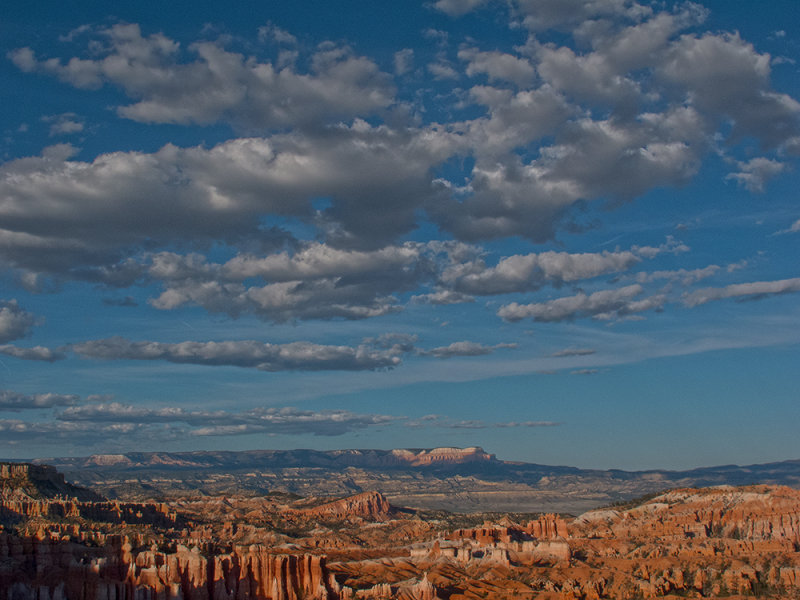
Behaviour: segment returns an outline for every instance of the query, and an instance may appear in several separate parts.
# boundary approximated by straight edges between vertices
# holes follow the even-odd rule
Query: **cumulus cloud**
[[[520,86],[525,86],[533,82],[536,72],[535,68],[528,60],[498,51],[481,51],[475,48],[463,48],[458,53],[458,58],[467,63],[466,74],[471,77],[480,74],[485,74],[490,82],[497,80],[512,82]]]
[[[413,49],[406,48],[394,53],[394,63],[395,73],[398,75],[403,75],[411,71],[413,67],[414,53]]]
[[[369,114],[387,106],[393,102],[394,89],[388,76],[382,73],[372,60],[354,55],[350,49],[329,43],[321,45],[310,58],[311,72],[298,72],[288,66],[279,66],[227,50],[221,43],[205,41],[191,44],[188,49],[194,60],[183,63],[179,43],[160,33],[143,36],[138,24],[118,24],[100,31],[101,57],[89,59],[73,57],[66,61],[56,58],[38,59],[30,48],[20,48],[10,53],[10,58],[18,68],[26,72],[44,72],[78,88],[96,89],[107,83],[121,87],[129,97],[139,99],[135,103],[118,107],[119,116],[147,123],[208,124],[223,120],[245,128],[285,128]],[[293,35],[269,24],[259,31],[260,38],[293,44]]]
[[[515,153],[499,161],[495,155],[476,162],[471,174],[470,192],[459,200],[453,199],[433,207],[432,216],[444,228],[464,240],[520,236],[539,243],[551,239],[574,205],[583,199],[612,198],[618,201],[628,201],[654,187],[680,185],[689,181],[698,169],[706,144],[703,128],[693,107],[676,107],[661,113],[647,113],[631,121],[581,119],[565,124],[557,135],[555,144],[540,148],[538,157],[528,163]]]
[[[41,346],[27,347],[20,347],[3,343],[0,347],[0,354],[1,354],[25,360],[53,362],[66,358],[66,354],[62,351]]]
[[[50,123],[49,136],[69,135],[82,132],[84,129],[84,124],[82,119],[74,113],[64,113],[59,115],[51,115],[42,118],[43,122]]]
[[[459,73],[445,60],[437,60],[439,61],[427,65],[427,69],[436,80],[455,80],[459,78]]]
[[[589,294],[581,292],[574,296],[564,297],[542,303],[520,304],[515,302],[502,306],[497,313],[502,319],[513,322],[532,317],[534,321],[549,322],[571,321],[577,318],[590,317],[601,320],[624,317],[648,310],[657,310],[662,308],[667,298],[662,294],[636,299],[644,290],[641,285],[635,284],[617,289],[603,290]]]
[[[733,138],[749,135],[756,136],[766,147],[776,147],[797,136],[800,131],[800,103],[786,95],[772,91],[769,86],[770,68],[770,55],[757,53],[751,44],[743,40],[738,34],[708,34],[699,37],[684,35],[672,46],[659,70],[665,80],[679,84],[691,94],[693,104],[700,110],[718,119],[725,117],[733,120]]]
[[[359,319],[381,315],[401,309],[394,293],[414,289],[436,277],[435,256],[436,250],[423,244],[409,243],[399,246],[389,246],[373,251],[359,251],[338,249],[325,244],[311,243],[292,252],[280,252],[265,256],[238,255],[223,264],[208,263],[204,257],[194,254],[159,253],[151,256],[148,276],[163,283],[165,291],[150,303],[158,309],[169,310],[187,304],[197,304],[212,312],[224,312],[233,316],[250,313],[274,321],[317,318],[322,319],[338,318]],[[269,283],[259,286],[258,281]]]
[[[526,89],[515,92],[511,90],[487,85],[475,85],[469,91],[469,97],[475,104],[485,107],[487,114],[459,125],[464,128],[474,152],[482,161],[495,160],[507,160],[508,153],[520,148],[524,148],[546,136],[554,134],[568,118],[574,116],[575,108],[570,106],[564,97],[547,84],[535,89]]]
[[[511,13],[533,31],[556,27],[570,32],[571,41],[541,45],[533,34],[526,45],[507,52],[483,48],[474,40],[457,52],[468,76],[487,76],[488,83],[464,91],[457,101],[472,106],[474,117],[460,122],[419,124],[415,119],[379,121],[385,109],[400,109],[389,77],[372,61],[340,45],[323,42],[307,57],[308,71],[239,54],[219,42],[199,41],[185,49],[164,34],[144,34],[135,23],[94,30],[92,58],[38,58],[31,48],[16,49],[9,56],[21,71],[49,73],[72,85],[92,89],[109,83],[120,87],[134,102],[118,108],[120,115],[148,122],[205,123],[224,121],[272,133],[267,137],[233,139],[210,148],[179,148],[169,145],[154,153],[122,152],[103,154],[88,162],[71,160],[68,146],[0,165],[0,260],[29,278],[41,273],[126,287],[144,277],[138,257],[145,239],[149,250],[193,251],[213,243],[240,247],[270,243],[261,225],[267,217],[300,220],[331,247],[366,250],[390,246],[427,218],[465,242],[518,235],[537,242],[553,239],[559,227],[573,224],[575,206],[597,200],[628,201],[656,187],[685,185],[695,174],[723,124],[733,122],[731,142],[752,135],[767,149],[787,148],[798,138],[799,103],[771,89],[769,59],[735,34],[695,34],[689,29],[701,23],[705,12],[691,4],[662,12],[629,0],[518,0]],[[264,289],[255,300],[230,287],[192,283],[174,288],[158,305],[240,303],[255,312],[286,293],[281,287]],[[730,178],[755,191],[784,168],[781,161],[765,156],[738,162]],[[435,171],[449,160],[467,157],[474,161],[465,182],[452,182]],[[373,303],[339,313],[347,318],[387,314],[391,302],[388,292]],[[294,37],[269,23],[258,32],[262,40],[294,49]],[[450,15],[463,14],[485,3],[475,0],[443,0],[434,6]],[[427,67],[436,78],[461,76],[445,52]],[[411,54],[402,49],[395,57],[397,74],[409,70]],[[525,89],[509,90],[508,81]]]
[[[728,174],[725,179],[734,180],[741,186],[754,193],[760,193],[764,191],[764,187],[767,181],[785,170],[786,164],[776,160],[773,160],[762,157],[758,157],[745,162],[738,162],[737,165],[740,171]]]
[[[39,321],[33,314],[26,311],[19,306],[16,300],[0,300],[0,343],[4,343],[25,337]]]
[[[298,41],[296,37],[287,31],[279,27],[272,23],[268,23],[258,29],[258,37],[261,42],[272,42],[289,46],[293,46],[297,45]]]
[[[294,217],[319,226],[340,246],[380,247],[415,227],[416,211],[442,191],[431,184],[429,169],[448,156],[461,144],[457,136],[438,130],[398,130],[359,122],[329,130],[320,140],[296,134],[230,140],[211,148],[179,148],[169,145],[152,154],[121,152],[100,155],[91,162],[72,161],[62,153],[9,161],[0,166],[0,259],[10,266],[23,270],[127,286],[142,276],[141,266],[133,259],[145,239],[152,248],[174,244],[191,247],[215,241],[254,246],[272,242],[269,232],[259,228],[259,217],[270,214]],[[331,207],[315,212],[311,201],[320,197],[331,197]],[[94,201],[97,196],[107,199],[102,204]],[[374,204],[380,197],[380,210]]]
[[[444,305],[474,302],[475,298],[470,295],[446,289],[439,289],[435,291],[427,294],[420,294],[412,296],[411,301],[417,303],[425,303],[435,305]]]
[[[459,16],[467,13],[487,3],[490,0],[437,0],[434,4],[435,8],[451,16]]]
[[[570,32],[576,44],[541,44],[533,35],[519,56],[463,47],[459,56],[468,61],[467,74],[486,73],[494,78],[523,82],[525,65],[533,65],[543,84],[535,92],[547,92],[562,105],[561,112],[541,120],[551,128],[542,135],[555,135],[555,143],[538,148],[538,157],[526,162],[517,155],[520,149],[531,150],[538,131],[523,132],[539,119],[503,118],[501,114],[522,98],[505,90],[482,86],[471,92],[474,101],[491,107],[492,119],[480,118],[464,126],[474,138],[476,161],[465,196],[434,214],[440,225],[466,240],[521,235],[538,242],[552,238],[557,227],[569,219],[570,209],[580,201],[607,197],[617,202],[630,200],[657,186],[682,186],[695,175],[705,154],[714,147],[712,139],[722,123],[732,123],[731,143],[752,135],[766,148],[777,149],[794,145],[800,128],[800,102],[770,89],[769,55],[759,53],[736,34],[707,34],[681,33],[703,22],[705,10],[689,3],[670,11],[657,12],[639,3],[610,0],[601,2],[528,0],[511,3],[530,30],[563,29]],[[766,157],[747,161],[732,161],[739,167],[729,178],[758,192],[766,180],[782,171],[781,162]],[[581,109],[594,112],[597,105],[611,108],[611,119],[581,118]]]
[[[75,395],[69,395],[50,393],[36,394],[30,395],[22,394],[8,390],[0,390],[0,411],[15,411],[34,409],[47,409],[57,407],[71,406],[75,404],[79,401],[79,397]]]
[[[568,29],[592,20],[607,18],[622,18],[634,21],[638,21],[652,13],[652,9],[637,2],[630,0],[516,0],[513,4],[523,17],[525,26],[535,31],[547,29]]]
[[[684,303],[691,307],[698,306],[716,300],[731,298],[738,298],[756,300],[776,295],[800,292],[800,277],[781,280],[752,282],[730,285],[718,288],[710,287],[697,290],[684,296]]]
[[[651,259],[665,252],[679,252],[689,248],[671,238],[662,246],[635,246],[628,250],[604,251],[600,253],[572,253],[551,251],[504,257],[494,266],[487,266],[482,259],[462,262],[450,266],[443,271],[441,281],[459,293],[475,295],[492,295],[538,290],[547,283],[557,287],[565,283],[594,278],[599,276],[628,270],[643,259]]]

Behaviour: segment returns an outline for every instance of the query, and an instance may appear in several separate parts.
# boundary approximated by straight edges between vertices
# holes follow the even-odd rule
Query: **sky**
[[[667,469],[799,459],[800,367],[800,175],[800,7],[795,0],[702,3],[620,0],[248,1],[224,7],[208,2],[44,2],[6,6],[0,24],[0,457],[13,459],[137,451],[479,446],[503,459],[594,468]]]

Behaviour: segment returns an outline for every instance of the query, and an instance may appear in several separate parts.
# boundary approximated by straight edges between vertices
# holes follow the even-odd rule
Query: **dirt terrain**
[[[0,598],[7,600],[206,600],[395,599],[629,598],[729,597],[800,598],[800,492],[786,487],[760,486],[676,489],[628,504],[594,510],[578,515],[507,513],[462,514],[395,507],[378,491],[340,498],[306,497],[282,493],[259,496],[187,496],[164,502],[126,502],[103,499],[65,482],[56,471],[30,465],[0,465]]]
[[[397,506],[465,512],[493,511],[566,512],[577,514],[598,506],[630,499],[676,487],[700,487],[723,484],[744,485],[763,483],[800,488],[800,460],[745,466],[730,465],[681,471],[646,471],[596,470],[502,460],[478,447],[458,448],[445,447],[428,449],[349,449],[330,451],[300,450],[207,451],[195,452],[138,452],[63,458],[41,459],[44,463],[55,466],[72,481],[97,491],[109,498],[124,500],[165,499],[203,495],[261,496],[273,492],[293,493],[303,496],[345,496],[367,491],[379,491]]]

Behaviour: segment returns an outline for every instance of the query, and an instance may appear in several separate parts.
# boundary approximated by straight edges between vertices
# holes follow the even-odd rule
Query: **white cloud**
[[[777,232],[773,235],[778,235],[790,233],[795,233],[800,232],[800,219],[797,220],[788,228]]]
[[[535,31],[549,29],[568,29],[582,24],[589,20],[605,18],[625,18],[634,21],[638,21],[651,14],[652,10],[648,7],[631,0],[515,0],[514,5],[523,17],[525,26]]]
[[[488,267],[481,261],[456,265],[445,271],[442,277],[444,281],[451,284],[459,292],[478,295],[492,295],[536,290],[548,283],[558,286],[565,282],[570,282],[626,270],[641,260],[636,253],[629,251],[575,254],[549,251],[540,253],[513,256],[502,258],[494,267]]]
[[[768,146],[775,147],[790,140],[800,132],[800,104],[789,96],[772,91],[769,87],[770,55],[757,53],[752,45],[742,40],[738,34],[706,34],[700,37],[684,35],[672,47],[659,71],[665,80],[681,85],[688,93],[694,106],[718,120],[724,117],[733,119],[733,139],[748,135],[755,136]]]
[[[297,134],[229,140],[209,149],[199,147],[182,149],[169,145],[154,153],[120,152],[100,155],[91,162],[68,160],[69,145],[43,156],[10,161],[0,166],[0,256],[7,265],[28,271],[128,285],[142,275],[137,265],[118,260],[139,250],[143,238],[156,247],[169,244],[190,245],[218,241],[263,243],[269,234],[259,228],[259,216],[271,214],[290,216],[318,224],[340,245],[380,246],[415,227],[416,211],[443,191],[431,184],[429,170],[457,150],[461,143],[457,137],[439,130],[393,130],[385,126],[373,127],[358,121],[350,127],[337,127],[314,139]],[[331,207],[319,213],[312,209],[313,199],[331,197]]]
[[[480,74],[485,74],[490,82],[497,80],[512,82],[521,87],[529,85],[533,82],[536,72],[533,66],[528,60],[498,51],[485,52],[474,48],[463,48],[458,53],[458,58],[467,63],[466,74],[471,77]]]
[[[565,283],[594,278],[603,275],[625,271],[637,264],[644,258],[651,259],[665,252],[677,252],[688,250],[686,246],[670,238],[659,247],[635,246],[628,250],[604,251],[600,253],[572,253],[551,251],[504,257],[495,266],[489,267],[480,259],[457,263],[447,267],[441,275],[441,284],[449,286],[458,292],[474,295],[490,295],[534,291],[548,284],[558,287]]]
[[[556,322],[573,320],[577,318],[590,317],[597,319],[608,319],[625,317],[643,311],[660,309],[666,301],[666,296],[657,295],[635,300],[644,291],[641,285],[636,284],[618,289],[598,291],[588,295],[582,292],[576,295],[543,302],[527,304],[511,303],[500,308],[496,314],[505,320],[513,322],[528,318],[543,322]]]
[[[33,314],[26,311],[19,306],[16,300],[0,300],[0,343],[4,343],[25,337],[30,333],[32,329],[40,321]]]
[[[758,157],[745,162],[737,162],[737,166],[740,170],[737,172],[727,174],[726,179],[734,180],[741,186],[753,193],[760,193],[764,191],[764,186],[767,181],[784,171],[786,167],[785,163],[775,160],[769,159],[762,157]]]
[[[71,406],[75,404],[79,401],[79,397],[75,395],[69,395],[50,393],[46,393],[29,395],[17,393],[9,390],[0,390],[0,411],[16,411],[35,409],[47,409],[57,407]]]
[[[497,349],[502,349],[517,348],[516,344],[503,343],[492,346],[470,341],[453,342],[447,346],[438,347],[428,350],[419,350],[418,353],[424,356],[431,356],[437,358],[448,358],[466,356],[478,356],[491,354]]]
[[[719,271],[721,267],[717,265],[709,265],[703,268],[693,269],[661,270],[647,273],[643,272],[637,274],[635,278],[637,282],[644,283],[664,279],[676,281],[680,281],[682,285],[687,286],[714,275]]]
[[[688,182],[698,169],[706,142],[702,124],[697,123],[697,113],[689,107],[679,107],[663,113],[647,113],[633,121],[580,119],[567,125],[556,138],[556,144],[540,149],[538,158],[526,163],[517,154],[500,160],[495,156],[476,162],[470,183],[471,195],[434,206],[430,212],[440,225],[462,239],[471,240],[519,235],[539,243],[553,238],[556,228],[566,217],[570,208],[582,199],[612,198],[618,201],[630,200],[656,186],[673,186]]]
[[[64,352],[41,346],[27,347],[19,347],[14,345],[2,344],[0,347],[0,354],[26,360],[50,362],[54,362],[66,358]]]
[[[498,157],[505,158],[508,153],[519,148],[523,148],[547,135],[553,134],[574,112],[574,108],[569,107],[565,100],[547,84],[534,90],[524,90],[514,93],[510,90],[486,86],[475,86],[470,89],[470,98],[479,105],[485,106],[488,110],[488,116],[474,119],[463,125],[471,141],[475,154],[482,158]]]
[[[435,8],[451,16],[458,16],[463,15],[487,3],[490,0],[437,0],[434,4]]]
[[[51,123],[49,130],[50,137],[61,135],[69,135],[82,132],[84,129],[84,124],[82,119],[74,113],[64,113],[59,115],[52,115],[41,118],[44,122]]]
[[[295,46],[298,42],[296,37],[287,31],[279,27],[272,23],[268,23],[258,29],[258,37],[261,42],[272,42],[291,46]]]
[[[198,58],[191,62],[181,62],[179,44],[160,33],[143,37],[138,24],[118,24],[100,32],[105,56],[95,59],[73,57],[66,61],[55,58],[38,60],[30,48],[20,48],[9,54],[17,67],[26,72],[39,71],[57,76],[60,80],[80,88],[97,89],[107,82],[118,86],[138,102],[117,108],[119,116],[147,123],[209,124],[222,120],[247,128],[281,128],[351,117],[382,109],[393,102],[394,90],[389,79],[371,60],[353,55],[349,48],[325,44],[311,58],[311,72],[302,73],[285,66],[281,69],[270,63],[229,51],[217,42],[197,42],[189,46],[189,51]],[[259,30],[260,37],[292,45],[294,37],[271,24]]]
[[[120,337],[88,341],[72,345],[71,349],[79,355],[89,358],[109,360],[163,360],[168,362],[211,366],[235,366],[273,372],[282,371],[365,370],[392,368],[402,363],[399,355],[403,352],[395,348],[379,348],[365,344],[356,347],[323,345],[302,341],[280,344],[271,344],[248,340],[241,341],[164,343],[151,341],[136,342]]]
[[[413,49],[406,48],[394,53],[394,67],[396,75],[404,75],[413,69],[414,52]]]
[[[781,294],[800,292],[800,278],[794,278],[785,280],[750,282],[738,284],[734,284],[719,288],[710,287],[700,289],[684,296],[684,303],[688,306],[692,307],[705,304],[711,301],[732,298],[758,299]]]
[[[427,67],[428,71],[438,80],[455,80],[459,78],[459,73],[451,66],[446,62],[442,60],[437,62],[428,64]]]
[[[317,243],[299,246],[294,252],[283,251],[264,256],[238,255],[223,264],[207,263],[204,257],[195,254],[157,253],[151,257],[147,275],[164,284],[166,290],[150,303],[157,308],[167,310],[189,303],[200,305],[212,312],[224,312],[235,316],[250,313],[275,321],[297,319],[342,317],[356,319],[379,315],[399,309],[397,300],[392,293],[412,289],[435,276],[434,266],[424,245],[411,243],[369,251],[344,250]],[[251,282],[256,279],[269,283],[262,285]]]
[[[336,436],[367,427],[391,424],[397,418],[384,415],[370,414],[359,414],[344,410],[309,411],[288,407],[266,407],[237,412],[224,411],[188,410],[178,407],[149,408],[132,406],[116,402],[71,407],[59,412],[58,419],[63,422],[89,422],[98,424],[113,423],[117,425],[132,424],[149,426],[163,424],[175,426],[189,425],[187,434],[197,436],[228,435],[238,435],[259,433],[289,435],[310,434],[328,436]]]

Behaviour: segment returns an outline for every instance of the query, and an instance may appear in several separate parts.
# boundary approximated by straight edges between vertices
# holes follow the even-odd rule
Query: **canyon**
[[[381,599],[428,600],[503,599],[700,598],[800,598],[800,491],[785,486],[761,485],[669,489],[643,498],[574,514],[522,512],[459,513],[402,507],[375,490],[339,497],[302,495],[274,490],[267,494],[181,494],[168,499],[105,499],[96,492],[69,483],[53,468],[40,465],[0,463],[0,600],[330,600]]]
[[[396,449],[392,450],[352,449],[329,451],[303,450],[262,450],[231,452],[212,451],[192,452],[140,452],[82,457],[48,458],[35,461],[54,466],[75,483],[93,489],[109,498],[128,499],[174,498],[197,495],[263,495],[275,492],[290,493],[306,496],[345,496],[367,491],[379,491],[395,505],[427,510],[446,510],[464,512],[494,511],[569,512],[576,514],[601,505],[623,501],[675,487],[700,487],[724,484],[745,485],[762,483],[800,487],[800,460],[746,466],[729,465],[681,471],[651,470],[647,471],[597,470],[502,460],[478,447],[464,448]]]

